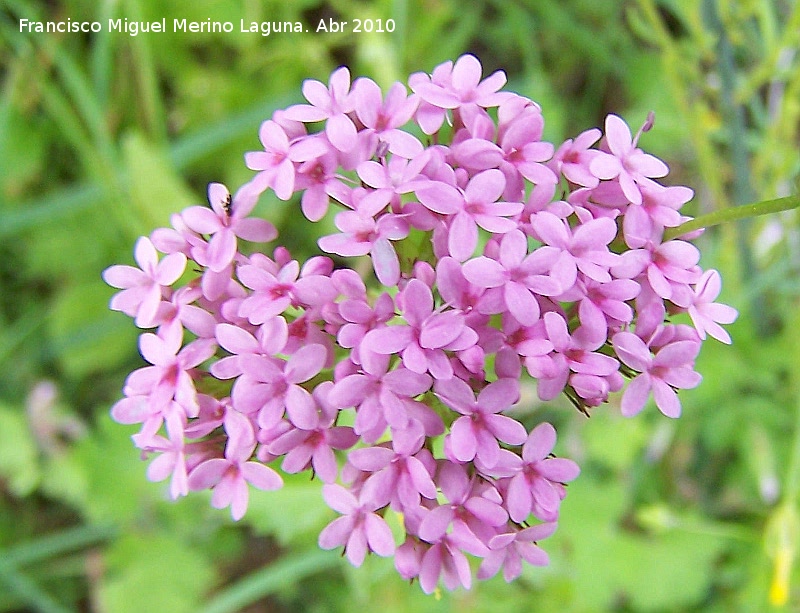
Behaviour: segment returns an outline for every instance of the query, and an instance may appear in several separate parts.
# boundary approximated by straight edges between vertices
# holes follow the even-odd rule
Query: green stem
[[[702,228],[707,228],[728,222],[794,209],[800,207],[800,194],[750,204],[727,208],[702,215],[674,228],[670,228],[665,231],[665,239],[669,240]]]
[[[283,558],[249,575],[220,592],[202,609],[202,613],[232,613],[250,605],[288,585],[296,584],[314,574],[329,570],[341,563],[335,553],[318,551],[304,552]]]
[[[11,567],[0,566],[0,584],[4,584],[7,589],[18,599],[40,613],[70,613],[71,610],[62,605],[41,588],[32,580],[24,574]]]
[[[89,525],[67,529],[54,534],[41,537],[36,540],[20,544],[5,551],[0,562],[0,567],[5,568],[22,566],[46,560],[79,549],[103,543],[117,535],[118,531],[115,527],[102,525],[97,526]]]
[[[793,503],[797,500],[798,492],[798,488],[800,485],[800,398],[798,398],[796,408],[795,430],[789,466],[787,472],[785,491],[785,495],[787,502]]]

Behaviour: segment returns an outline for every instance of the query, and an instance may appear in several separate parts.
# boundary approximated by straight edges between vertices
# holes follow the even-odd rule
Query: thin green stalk
[[[18,599],[40,613],[69,613],[69,609],[59,603],[25,574],[21,572],[19,567],[46,560],[80,549],[107,541],[117,533],[116,528],[105,526],[81,526],[18,545],[5,551],[0,559],[0,582]]]
[[[159,144],[166,144],[168,140],[165,112],[149,38],[145,36],[131,37],[130,43],[135,59],[135,67],[138,89],[143,109],[149,129],[148,134]],[[133,21],[142,21],[143,17],[140,2],[136,0],[129,0],[125,3],[126,15]]]
[[[315,573],[340,565],[340,558],[330,552],[317,550],[312,552],[305,552],[281,559],[249,575],[221,592],[207,604],[201,613],[233,613],[277,591],[284,586],[294,584]]]
[[[800,488],[800,394],[798,394],[795,410],[795,419],[794,436],[790,460],[786,478],[785,495],[786,501],[796,502]]]
[[[795,421],[791,453],[786,473],[782,501],[771,515],[765,529],[765,542],[767,552],[774,561],[773,573],[769,595],[772,605],[781,606],[787,604],[791,591],[792,570],[798,553],[798,542],[800,538],[800,517],[798,513],[798,496],[800,490],[800,371],[795,367],[792,379],[795,401]],[[793,363],[797,365],[797,359]]]
[[[50,52],[62,83],[64,91],[68,93],[77,114],[88,128],[98,151],[109,166],[118,163],[116,150],[106,119],[107,113],[100,103],[87,77],[71,54],[55,49]]]
[[[728,208],[702,215],[674,228],[670,228],[665,231],[665,239],[669,240],[699,229],[712,227],[720,224],[793,209],[800,207],[800,193],[795,195]]]
[[[35,540],[12,547],[4,552],[0,563],[3,567],[20,566],[37,562],[106,541],[110,539],[117,534],[116,528],[108,526],[98,526],[88,525],[68,529],[55,534],[42,537]]]
[[[28,577],[10,566],[0,564],[0,585],[4,584],[9,591],[18,599],[39,613],[70,613],[70,609],[60,604]]]
[[[793,351],[795,359],[793,361],[794,367],[792,373],[791,383],[795,401],[795,417],[794,436],[784,490],[786,503],[797,504],[800,493],[800,362],[797,361],[800,356],[800,349],[795,348]],[[796,314],[791,320],[792,324],[796,325],[800,319]]]
[[[107,109],[111,94],[111,82],[114,66],[112,35],[110,31],[104,28],[101,32],[97,33],[90,52],[91,56],[89,61],[91,78],[94,90],[94,94],[100,106]],[[100,23],[108,23],[108,19],[112,17],[114,8],[116,3],[108,1],[100,3]]]
[[[396,30],[391,39],[391,43],[394,48],[395,57],[400,62],[405,62],[406,58],[406,48],[409,37],[408,26],[408,0],[394,0],[391,4],[391,15],[395,22]],[[406,67],[404,63],[401,69],[405,71]]]

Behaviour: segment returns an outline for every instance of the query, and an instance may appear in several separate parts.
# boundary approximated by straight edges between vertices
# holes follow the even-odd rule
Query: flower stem
[[[665,231],[665,239],[669,240],[698,229],[710,227],[724,223],[789,210],[800,207],[800,193],[791,196],[723,209],[699,216],[674,228],[670,228]]]

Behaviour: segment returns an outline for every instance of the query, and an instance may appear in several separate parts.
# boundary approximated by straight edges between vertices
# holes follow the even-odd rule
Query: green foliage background
[[[800,609],[800,578],[793,568],[800,531],[797,508],[800,479],[800,244],[796,211],[713,229],[702,238],[703,266],[721,269],[725,283],[722,300],[740,309],[732,348],[709,340],[698,361],[704,384],[682,394],[684,417],[670,422],[651,407],[635,421],[620,418],[616,400],[587,419],[565,407],[530,404],[529,410],[557,424],[561,454],[576,458],[584,472],[569,488],[557,534],[543,543],[553,561],[547,569],[528,568],[512,586],[497,578],[465,591],[428,597],[396,577],[391,561],[373,558],[361,570],[316,547],[317,532],[332,516],[320,499],[318,482],[292,477],[279,493],[254,492],[251,510],[238,525],[197,494],[173,504],[163,484],[148,483],[127,429],[107,417],[127,372],[140,365],[133,323],[106,308],[113,291],[100,281],[100,271],[112,263],[131,263],[133,243],[190,203],[202,203],[209,180],[236,186],[250,178],[242,153],[258,149],[258,126],[275,109],[300,100],[300,84],[307,76],[323,80],[340,63],[385,85],[469,51],[479,55],[487,72],[502,68],[509,74],[509,88],[540,102],[547,122],[545,136],[556,143],[596,125],[612,110],[637,127],[653,109],[658,121],[641,145],[671,164],[670,182],[695,187],[694,214],[797,192],[800,110],[800,8],[795,0],[485,0],[274,1],[152,0],[0,0],[0,563],[0,611],[194,612],[271,611],[627,611],[755,611]],[[18,20],[152,20],[164,17],[203,21],[301,21],[313,30],[305,34],[154,34],[38,35],[19,32]],[[260,206],[298,256],[314,252],[314,236],[292,205],[264,196]],[[329,19],[395,19],[392,34],[313,33],[316,22]]]

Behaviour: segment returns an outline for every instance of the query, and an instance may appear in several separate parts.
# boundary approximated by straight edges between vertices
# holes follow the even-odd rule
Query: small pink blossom
[[[328,87],[318,81],[309,79],[304,82],[302,87],[304,96],[310,104],[302,104],[289,107],[285,112],[286,118],[307,123],[326,120],[325,133],[331,144],[340,151],[345,152],[349,151],[356,145],[357,135],[356,127],[348,115],[355,107],[355,97],[350,90],[350,74],[347,67],[342,66],[331,74]]]
[[[215,272],[219,272],[232,263],[237,252],[237,237],[251,241],[268,242],[277,237],[277,232],[273,225],[266,220],[247,217],[257,202],[258,194],[251,190],[241,188],[233,199],[225,186],[219,183],[210,183],[208,189],[208,197],[211,209],[203,207],[190,207],[183,212],[182,216],[187,226],[196,233],[213,235],[199,261]]]
[[[610,153],[601,152],[592,159],[589,166],[590,170],[597,178],[606,180],[617,178],[624,194],[635,205],[642,204],[642,193],[637,183],[647,183],[649,178],[656,178],[665,176],[668,172],[668,167],[659,159],[643,152],[636,146],[641,130],[633,139],[627,124],[617,115],[609,114],[606,119],[605,128],[605,140]]]
[[[478,59],[472,55],[463,55],[454,64],[447,62],[439,67],[439,72],[434,71],[437,78],[428,82],[420,81],[411,84],[412,90],[420,96],[425,102],[443,109],[455,109],[465,105],[473,104],[485,108],[497,106],[508,98],[508,94],[497,91],[506,83],[506,75],[501,71],[497,71],[482,81],[482,68]]]
[[[157,251],[148,237],[140,237],[136,243],[134,255],[139,268],[125,265],[115,265],[108,268],[103,272],[103,278],[110,286],[124,290],[111,297],[110,309],[121,311],[134,318],[137,326],[141,328],[152,327],[165,290],[175,283],[185,270],[187,258],[183,253],[171,253],[159,261]]]
[[[323,488],[323,496],[327,505],[343,515],[326,526],[319,535],[319,546],[324,549],[331,549],[344,545],[346,558],[358,568],[363,562],[367,552],[371,551],[383,557],[390,556],[395,552],[395,545],[390,528],[383,518],[374,512],[379,508],[374,502],[356,497],[350,492],[338,484],[326,484]]]
[[[731,336],[719,324],[729,324],[734,322],[739,314],[735,309],[727,305],[715,302],[721,291],[721,278],[717,270],[707,270],[701,277],[696,285],[692,302],[688,309],[689,314],[701,340],[705,340],[706,334],[726,344],[731,344]]]
[[[548,423],[542,423],[532,430],[522,448],[522,458],[510,453],[511,465],[518,472],[510,479],[506,493],[506,503],[511,519],[518,523],[524,523],[532,512],[542,521],[555,521],[564,491],[560,484],[574,480],[579,475],[580,470],[575,462],[562,458],[550,457],[556,441],[556,430]]]
[[[641,338],[631,332],[619,332],[613,338],[613,343],[616,353],[624,364],[640,373],[631,381],[623,394],[621,408],[623,416],[633,416],[643,409],[651,392],[660,411],[668,417],[676,418],[680,416],[682,406],[674,389],[687,389],[695,387],[701,382],[701,376],[693,370],[693,362],[700,349],[700,342],[692,340],[678,340],[662,347],[653,355],[650,349]]]
[[[388,326],[370,331],[363,339],[362,348],[381,355],[400,354],[406,368],[417,373],[430,372],[436,379],[447,379],[452,377],[453,371],[445,351],[462,351],[474,345],[477,341],[477,334],[467,326],[463,315],[456,311],[433,312],[433,294],[424,283],[416,279],[411,279],[405,289],[403,295],[405,305],[403,315],[407,325]]]
[[[500,302],[521,324],[530,325],[539,319],[541,313],[537,295],[548,296],[560,294],[564,289],[559,279],[552,277],[549,273],[558,258],[558,251],[537,250],[528,254],[527,239],[518,229],[505,234],[501,240],[497,259],[481,256],[464,263],[463,273],[468,281],[479,287],[492,289],[478,306],[482,312],[491,312],[497,309],[485,309],[482,305]],[[490,302],[491,297],[496,299]]]
[[[302,347],[286,361],[258,355],[242,355],[239,362],[243,374],[235,383],[232,393],[234,403],[243,411],[247,413],[257,412],[259,425],[263,428],[273,427],[283,416],[285,411],[292,423],[297,427],[308,430],[318,427],[319,417],[316,406],[311,394],[300,385],[317,375],[323,367],[327,356],[325,348],[321,345],[313,344]]]
[[[353,84],[354,107],[357,116],[367,129],[373,131],[380,141],[387,143],[388,151],[410,160],[423,152],[423,147],[417,138],[408,132],[399,129],[410,121],[416,111],[419,101],[417,95],[407,96],[406,88],[402,83],[396,82],[390,87],[384,102],[379,85],[370,79],[360,78]]]
[[[290,474],[301,472],[311,466],[324,483],[334,483],[338,473],[338,466],[333,450],[347,450],[356,444],[358,437],[350,426],[334,426],[339,411],[330,405],[324,397],[333,385],[329,381],[327,386],[321,385],[314,390],[313,397],[320,409],[321,418],[314,429],[302,429],[290,424],[284,433],[269,442],[268,447],[270,453],[277,457],[285,456],[280,468]]]
[[[272,469],[259,462],[250,461],[256,444],[252,427],[246,417],[232,410],[225,417],[225,429],[228,436],[224,458],[211,458],[198,465],[189,475],[188,482],[190,489],[202,489],[213,488],[212,505],[216,508],[224,508],[230,506],[232,518],[237,521],[243,517],[247,509],[249,498],[248,484],[263,490],[273,490],[281,488],[283,484],[281,477]]]
[[[517,420],[499,413],[512,407],[519,400],[519,385],[517,381],[508,379],[501,379],[490,384],[481,391],[476,399],[473,392],[465,382],[457,378],[448,379],[436,383],[436,395],[446,404],[462,415],[452,424],[449,442],[449,448],[455,459],[461,462],[467,462],[477,458],[489,468],[498,462],[500,451],[499,441],[516,446],[523,443],[526,437],[526,430]]]
[[[557,527],[554,522],[547,522],[513,532],[496,535],[489,542],[490,553],[485,557],[477,573],[478,579],[487,579],[493,576],[502,568],[505,581],[509,582],[520,576],[523,570],[522,565],[523,560],[534,566],[546,566],[549,562],[549,557],[545,551],[538,546],[538,541],[551,536]]]

